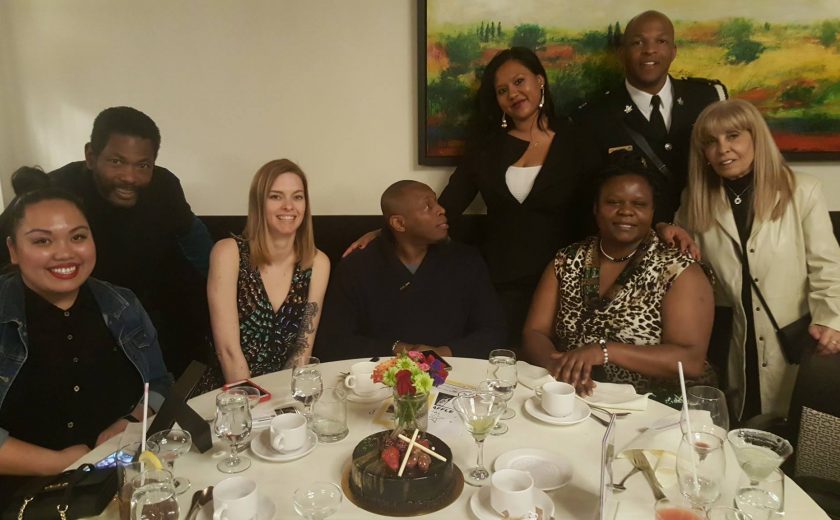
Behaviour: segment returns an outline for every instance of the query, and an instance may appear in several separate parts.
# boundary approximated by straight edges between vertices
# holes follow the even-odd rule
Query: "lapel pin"
[[[627,114],[629,114],[633,109],[631,105],[626,105],[624,109],[624,112]]]
[[[682,106],[684,103],[683,99],[680,97],[678,97],[677,100],[677,104]]]

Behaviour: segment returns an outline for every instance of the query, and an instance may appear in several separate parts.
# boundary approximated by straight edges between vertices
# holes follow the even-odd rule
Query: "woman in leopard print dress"
[[[654,206],[654,185],[644,163],[636,156],[627,156],[620,166],[612,166],[602,172],[594,208],[599,235],[561,249],[545,271],[536,292],[523,333],[523,350],[529,361],[544,367],[558,379],[574,385],[580,393],[591,393],[593,388],[592,369],[597,366],[598,379],[619,383],[630,383],[640,392],[665,390],[665,395],[676,390],[677,361],[682,361],[686,376],[698,378],[708,373],[706,352],[712,324],[714,300],[710,280],[699,264],[689,256],[666,246],[651,229]]]

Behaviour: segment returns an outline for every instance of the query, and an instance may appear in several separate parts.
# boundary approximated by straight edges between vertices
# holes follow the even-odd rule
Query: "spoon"
[[[612,485],[614,491],[619,492],[627,490],[624,484],[631,476],[640,471],[639,467],[635,467],[618,483]]]
[[[212,500],[213,492],[213,487],[212,485],[197,491],[193,495],[190,508],[186,516],[186,520],[193,520],[197,515],[199,509]]]

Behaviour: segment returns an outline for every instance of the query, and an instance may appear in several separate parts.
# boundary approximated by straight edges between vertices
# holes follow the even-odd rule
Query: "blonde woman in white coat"
[[[727,100],[710,105],[699,116],[693,129],[688,184],[677,220],[693,234],[704,256],[717,275],[716,305],[733,307],[734,317],[727,369],[732,411],[743,420],[759,413],[787,414],[798,365],[787,364],[771,322],[746,275],[752,274],[779,326],[783,327],[810,312],[812,319],[809,332],[818,343],[817,355],[831,355],[840,351],[840,254],[819,182],[812,177],[793,173],[782,157],[759,110],[744,100]],[[749,271],[742,265],[741,256],[746,249]]]

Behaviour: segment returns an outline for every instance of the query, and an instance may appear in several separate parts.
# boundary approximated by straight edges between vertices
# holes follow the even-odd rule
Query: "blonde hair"
[[[716,102],[706,107],[697,119],[692,132],[687,192],[687,226],[693,232],[705,232],[714,225],[716,215],[726,208],[726,197],[722,180],[706,159],[704,151],[705,145],[722,133],[733,131],[748,132],[752,137],[754,152],[753,170],[754,174],[753,212],[757,220],[775,220],[781,217],[792,198],[795,185],[794,175],[777,148],[767,125],[760,113],[750,102],[735,99]]]
[[[298,176],[303,184],[305,203],[305,210],[303,220],[296,232],[294,242],[294,250],[297,260],[303,268],[311,267],[316,251],[313,230],[307,179],[300,167],[289,159],[279,159],[270,161],[261,167],[254,176],[249,190],[248,213],[246,224],[243,234],[249,244],[251,265],[256,268],[270,263],[268,239],[268,228],[265,216],[265,204],[275,180],[281,175],[287,173],[292,173]]]

